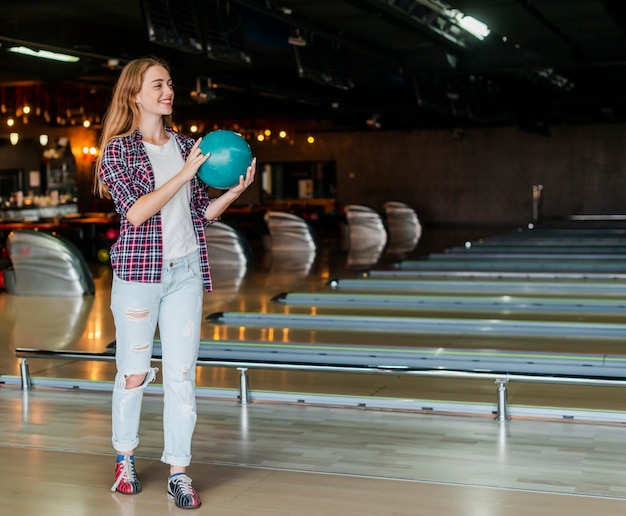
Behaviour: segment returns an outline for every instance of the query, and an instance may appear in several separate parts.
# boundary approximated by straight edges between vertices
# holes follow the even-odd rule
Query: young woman
[[[112,442],[117,454],[113,491],[128,494],[137,494],[142,489],[134,465],[134,451],[139,442],[138,432],[142,399],[145,386],[154,379],[157,369],[151,367],[152,343],[158,326],[162,349],[162,359],[164,448],[161,460],[169,465],[167,495],[180,508],[197,508],[202,503],[185,471],[191,460],[191,441],[196,422],[195,367],[199,347],[203,294],[212,288],[204,227],[217,219],[254,181],[256,165],[255,159],[237,185],[215,198],[209,198],[205,186],[195,174],[208,157],[201,152],[198,141],[175,132],[171,126],[174,92],[168,64],[156,58],[141,58],[130,62],[124,67],[114,88],[111,102],[104,119],[100,147],[102,151],[96,165],[96,190],[99,195],[111,198],[121,219],[120,233],[110,252],[113,277],[111,304],[116,330],[116,358],[117,370],[112,399]]]

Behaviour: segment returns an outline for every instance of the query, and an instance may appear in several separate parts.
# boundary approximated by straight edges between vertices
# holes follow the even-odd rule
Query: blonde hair
[[[170,73],[168,62],[156,57],[145,57],[130,61],[123,69],[113,89],[111,102],[103,118],[103,127],[99,143],[100,153],[96,160],[94,175],[94,193],[101,197],[110,197],[107,187],[102,182],[99,177],[99,172],[102,160],[102,153],[107,145],[113,138],[126,136],[132,133],[138,125],[140,112],[134,99],[141,89],[146,70],[154,66],[159,66],[165,68]],[[171,115],[163,117],[165,124],[172,125]]]

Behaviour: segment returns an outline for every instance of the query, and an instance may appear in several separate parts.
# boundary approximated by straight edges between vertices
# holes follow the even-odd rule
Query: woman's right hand
[[[195,143],[191,149],[183,167],[179,174],[181,174],[187,181],[191,181],[198,171],[200,167],[209,157],[211,153],[203,154],[200,145],[202,138],[199,138]]]

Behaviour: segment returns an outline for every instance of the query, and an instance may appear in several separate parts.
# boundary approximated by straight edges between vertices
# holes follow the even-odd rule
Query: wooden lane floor
[[[194,514],[250,515],[417,515],[449,514],[457,516],[492,515],[524,516],[531,514],[558,516],[564,514],[609,516],[626,511],[626,457],[622,445],[625,430],[622,426],[522,420],[501,424],[486,418],[429,415],[267,403],[242,407],[225,401],[199,399],[190,473],[204,503]],[[140,444],[135,455],[144,492],[132,497],[111,493],[113,457],[110,447],[109,396],[105,393],[41,389],[26,394],[9,387],[1,387],[0,395],[3,417],[0,421],[0,445],[5,463],[15,465],[0,470],[3,487],[2,512],[8,514],[140,516],[185,513],[168,502],[165,495],[166,466],[160,462],[162,401],[159,396],[145,395]]]

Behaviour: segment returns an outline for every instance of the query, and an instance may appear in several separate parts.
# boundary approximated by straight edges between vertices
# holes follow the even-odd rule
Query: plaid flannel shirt
[[[112,270],[120,278],[127,281],[154,283],[160,282],[163,264],[162,223],[160,211],[136,228],[126,218],[126,213],[141,196],[155,190],[155,180],[152,167],[144,147],[141,133],[137,129],[128,136],[113,138],[106,146],[103,152],[99,176],[108,189],[121,219],[119,237],[112,247],[110,253]],[[209,198],[205,187],[196,175],[191,182],[190,211],[199,254],[204,288],[208,292],[212,290],[209,260],[204,228],[211,223],[204,216],[206,209],[213,199]],[[195,141],[166,127],[167,131],[173,134],[181,150],[183,160],[187,159],[189,152]]]

